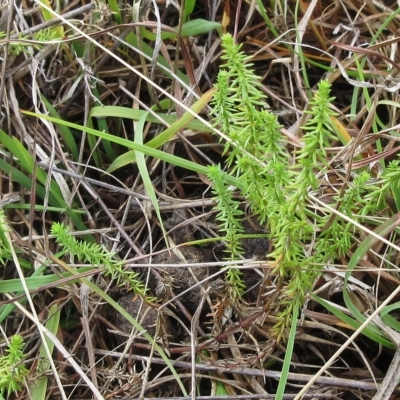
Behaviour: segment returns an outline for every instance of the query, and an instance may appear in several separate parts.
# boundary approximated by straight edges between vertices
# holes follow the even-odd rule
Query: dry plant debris
[[[13,387],[6,369],[0,371],[0,398],[127,399],[149,398],[170,399],[398,399],[396,367],[400,342],[398,318],[399,282],[398,214],[400,205],[398,152],[400,6],[395,2],[348,0],[274,1],[190,1],[92,2],[14,2],[3,0],[0,9],[1,60],[0,91],[0,163],[1,249],[1,365],[8,365],[11,337],[24,339],[15,350],[28,373]],[[213,126],[212,100],[221,62],[221,36],[229,31],[251,61],[269,104],[263,104],[280,122],[284,151],[291,156],[304,146],[302,127],[306,126],[311,99],[321,81],[329,82],[335,115],[331,120],[336,138],[326,150],[325,173],[316,176],[318,188],[309,194],[309,219],[332,212],[326,231],[339,221],[350,220],[350,246],[327,265],[319,265],[320,271],[300,311],[292,349],[288,348],[290,326],[284,328],[285,338],[273,334],[285,301],[284,284],[268,256],[276,243],[267,240],[267,222],[260,223],[238,190],[233,192],[244,216],[243,260],[227,261],[205,165],[218,164],[226,168],[225,140],[220,141]],[[51,234],[52,224],[62,222],[85,247],[100,246],[115,272],[105,273],[105,264],[62,249]],[[370,175],[361,184],[360,194],[343,215],[336,200],[362,176],[360,170]],[[238,302],[224,276],[224,267],[242,270],[246,288]],[[377,234],[363,254],[359,252],[373,232]],[[363,189],[367,184],[378,188],[370,198]],[[360,203],[370,207],[371,213],[361,215]],[[374,322],[363,331],[359,327],[368,318]],[[283,368],[288,351],[292,357],[288,369]],[[316,241],[323,230],[313,225]],[[309,242],[303,252],[308,255],[314,244]],[[26,111],[51,117],[33,118]],[[137,150],[148,144],[146,156]],[[134,294],[130,282],[139,282]],[[93,130],[104,133],[103,137],[93,135]],[[125,148],[128,141],[137,147]]]

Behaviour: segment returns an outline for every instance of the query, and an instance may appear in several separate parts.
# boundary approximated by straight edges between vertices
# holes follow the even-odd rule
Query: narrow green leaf
[[[43,344],[42,344],[39,351],[40,356],[38,361],[37,372],[42,375],[35,381],[32,390],[32,399],[38,399],[36,400],[46,399],[46,395],[48,383],[48,375],[47,373],[50,368],[50,363],[47,359],[48,356],[45,348]],[[61,310],[59,310],[57,305],[52,305],[49,310],[49,318],[45,325],[48,330],[56,336],[59,326]],[[52,353],[54,348],[54,344],[46,335],[46,340],[50,353]]]
[[[147,146],[155,148],[159,148],[160,147],[174,136],[190,122],[194,119],[194,115],[190,112],[186,111],[183,115],[168,128],[160,134],[153,139],[146,143]],[[195,102],[189,109],[198,115],[206,106],[214,94],[216,90],[214,87],[202,95],[200,99]]]
[[[29,172],[34,171],[38,183],[36,189],[36,193],[43,198],[45,197],[45,188],[47,177],[47,173],[36,166],[34,161],[31,155],[17,138],[8,136],[4,131],[0,130],[0,143],[2,143],[19,162],[22,167]],[[78,230],[87,230],[86,226],[82,222],[81,216],[74,212],[73,208],[69,207],[66,203],[63,197],[60,189],[57,183],[52,178],[50,185],[49,202],[51,206],[62,208],[67,212]],[[32,179],[8,165],[2,160],[0,160],[0,165],[4,166],[3,170],[8,172],[9,174],[14,180],[19,179],[21,184],[30,189],[32,188]],[[95,239],[90,235],[86,235],[85,240],[92,241]],[[61,120],[51,117],[47,117],[59,121]],[[13,175],[11,175],[11,171],[13,171]]]
[[[62,120],[56,119],[49,116],[26,111],[22,111],[22,113],[59,124],[63,124],[72,128],[85,131],[86,132],[126,147],[132,149],[142,152],[145,154],[180,167],[205,175],[207,175],[207,167],[161,151],[152,148],[146,145],[140,145],[126,139],[118,137],[93,129]],[[240,188],[240,184],[239,180],[226,174],[225,175],[225,179],[227,184]]]
[[[194,119],[194,115],[187,111],[167,129],[153,139],[146,143],[146,146],[153,148],[159,148],[174,136],[182,129],[190,123]],[[128,152],[119,157],[117,157],[107,170],[107,172],[112,172],[121,167],[130,163],[135,162],[135,152]],[[197,114],[201,112],[208,103],[217,89],[213,88],[205,93],[200,99],[193,104],[190,108],[193,112]],[[145,114],[147,119],[148,114]]]
[[[157,199],[155,191],[150,177],[148,172],[144,154],[143,152],[137,151],[135,149],[135,153],[137,165],[144,184],[147,195],[149,196],[153,205],[158,219],[163,232],[164,238],[166,243],[168,244],[165,231],[163,227],[163,223]],[[143,136],[144,126],[146,119],[145,113],[140,119],[136,125],[135,129],[134,140],[136,144],[143,145]]]
[[[216,387],[215,394],[217,396],[227,396],[229,395],[228,391],[227,391],[224,383],[218,380],[216,383]]]
[[[10,152],[13,156],[17,158],[19,162],[24,169],[29,172],[35,171],[36,177],[39,182],[44,186],[46,183],[47,178],[47,174],[42,170],[37,167],[35,169],[35,164],[34,160],[29,152],[25,148],[21,142],[15,137],[11,137],[7,135],[4,131],[0,130],[0,141]],[[51,197],[48,199],[53,201],[55,206],[59,206],[63,207],[66,205],[59,188],[56,182],[52,181],[50,185],[50,193]],[[32,188],[31,178],[29,178],[29,188]]]
[[[110,9],[114,15],[114,18],[117,24],[121,24],[122,22],[121,13],[118,2],[117,0],[107,0]]]
[[[71,131],[68,127],[60,125],[59,129],[61,136],[69,151],[72,155],[74,160],[77,161],[78,159],[78,148],[76,144],[76,141]],[[52,117],[60,119],[61,118],[57,111],[47,99],[41,94],[41,99],[45,106],[47,110]]]
[[[125,166],[136,162],[136,152],[135,150],[131,150],[126,152],[115,158],[115,159],[110,165],[107,169],[107,173],[112,173],[117,170]]]
[[[112,117],[123,118],[135,120],[139,120],[144,113],[148,114],[146,119],[147,122],[160,123],[160,119],[170,125],[177,121],[177,116],[169,114],[161,113],[157,113],[159,119],[151,114],[149,114],[146,111],[133,109],[132,108],[117,106],[111,106],[97,107],[97,106],[92,108],[90,112],[89,117],[95,118]],[[206,126],[203,122],[196,120],[191,121],[186,125],[189,129],[200,132],[207,132],[211,133],[212,129]]]
[[[400,333],[400,322],[395,318],[388,314],[392,311],[400,308],[400,301],[385,307],[381,312],[380,315],[382,319],[383,322],[391,328],[395,330]]]
[[[47,285],[54,283],[54,286],[57,286],[57,282],[61,279],[70,277],[72,275],[67,272],[62,273],[58,275],[51,274],[49,275],[37,276],[36,272],[35,270],[35,275],[25,278],[27,286],[29,290],[34,290]],[[22,284],[20,279],[9,279],[7,280],[0,280],[0,293],[19,292],[23,290]],[[77,274],[81,273],[86,272],[94,268],[85,267],[77,269],[76,268]],[[75,284],[76,280],[70,282]]]
[[[364,255],[371,249],[373,245],[379,241],[375,236],[369,235],[360,244],[349,261],[347,272],[346,271],[344,282],[343,298],[347,307],[358,322],[362,323],[365,322],[366,318],[353,303],[349,297],[347,285],[350,276],[355,267],[356,267]],[[394,230],[400,224],[399,214],[396,214],[376,228],[374,231],[377,235],[384,237]],[[375,335],[381,336],[381,332],[376,326],[371,324],[369,328]]]
[[[259,11],[264,20],[271,31],[276,38],[280,35],[279,34],[275,28],[275,24],[272,22],[267,13],[265,5],[262,0],[256,0],[256,2],[258,6]]]
[[[189,21],[182,25],[181,36],[184,37],[188,37],[195,36],[207,33],[215,29],[219,32],[221,32],[221,23],[200,19]],[[141,27],[140,30],[141,35],[145,38],[152,41],[156,40],[156,34],[152,32],[145,28]],[[161,39],[177,39],[177,33],[169,32],[161,32]],[[178,31],[178,27],[175,27],[176,31]]]
[[[293,313],[291,317],[292,325],[290,331],[286,348],[285,356],[280,379],[275,399],[277,400],[281,400],[284,398],[286,386],[292,358],[294,345],[296,337],[297,323],[299,308],[301,306],[300,302],[298,298],[296,298],[295,303],[293,307]]]
[[[9,176],[12,176],[13,181],[19,184],[28,189],[32,189],[32,179],[26,175],[16,168],[11,166],[11,165],[2,159],[0,159],[0,169]],[[36,187],[36,192],[39,197],[44,198],[45,194],[45,190],[43,186],[38,183]],[[3,207],[7,209],[7,206]]]
[[[345,323],[352,327],[355,330],[359,328],[361,324],[348,316],[344,313],[333,306],[323,299],[313,294],[312,297],[315,301],[319,303],[325,308]],[[361,333],[375,342],[385,346],[392,349],[396,349],[396,347],[381,334],[382,333],[377,334],[366,327]]]

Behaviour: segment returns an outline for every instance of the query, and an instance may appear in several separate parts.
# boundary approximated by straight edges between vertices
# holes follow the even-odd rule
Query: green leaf
[[[153,185],[147,169],[145,158],[143,152],[137,151],[135,149],[135,155],[138,168],[144,184],[147,195],[149,196],[153,205],[158,219],[163,232],[164,238],[166,243],[168,243],[166,236],[166,233],[163,227],[163,223],[157,199]],[[134,140],[136,144],[143,145],[143,136],[144,126],[146,118],[146,114],[145,113],[135,126],[135,131]]]
[[[121,13],[118,2],[117,0],[107,0],[110,9],[114,15],[114,18],[117,24],[121,24],[122,22]]]
[[[313,299],[319,303],[329,311],[345,323],[352,327],[355,330],[359,328],[362,324],[347,316],[346,314],[339,310],[328,302],[321,298],[315,295],[311,295]],[[397,349],[394,345],[384,337],[382,333],[376,333],[367,328],[362,331],[362,334],[371,339],[375,342],[385,346],[392,349]]]
[[[56,282],[63,278],[71,277],[71,274],[65,272],[57,275],[33,276],[25,278],[27,286],[29,290],[34,290],[47,285],[54,283],[54,286],[57,286]],[[22,291],[23,289],[20,279],[10,279],[5,281],[1,280],[0,283],[0,293],[15,292]],[[91,269],[87,267],[83,268],[77,269],[77,273],[85,272]]]
[[[196,19],[182,24],[181,37],[188,37],[195,36],[207,33],[215,29],[221,34],[221,23],[200,19]],[[152,41],[156,40],[156,34],[150,31],[145,28],[141,27],[140,30],[141,35],[145,38]],[[161,32],[161,39],[177,39],[177,33],[169,32]],[[174,29],[178,32],[178,26]]]
[[[347,271],[345,275],[343,295],[344,300],[347,307],[359,323],[364,323],[367,318],[361,313],[351,300],[349,295],[347,286],[349,278],[353,270],[364,256],[379,240],[376,236],[369,235],[360,244],[349,261]],[[376,228],[374,231],[377,235],[385,237],[399,225],[399,218],[398,214],[396,214]],[[382,336],[380,330],[374,325],[370,324],[369,329],[378,336]]]
[[[50,367],[50,363],[47,359],[48,356],[45,348],[42,342],[39,353],[40,355],[38,360],[37,371],[40,375],[40,376],[35,382],[32,389],[32,399],[36,399],[38,400],[42,399],[46,399],[46,395],[48,383],[48,375],[47,373]],[[57,305],[52,305],[49,310],[49,318],[45,325],[48,330],[56,336],[59,326],[61,310],[60,308],[59,310]],[[54,343],[46,336],[46,342],[50,352],[50,355],[53,351],[54,347]]]
[[[185,18],[188,18],[192,13],[196,4],[196,0],[185,0],[184,3],[184,10]]]
[[[64,30],[62,25],[61,24],[50,29],[51,35],[54,39],[55,38],[61,39],[63,36]],[[55,16],[48,10],[44,7],[40,7],[41,11],[42,14],[45,21],[49,21],[55,18]],[[38,2],[51,9],[52,9],[52,6],[51,1],[47,0],[38,0]],[[60,3],[56,1],[56,12],[60,14]]]
[[[37,180],[43,186],[37,185],[37,194],[44,198],[45,196],[45,188],[47,177],[47,173],[41,169],[37,167],[32,155],[28,152],[20,141],[15,137],[11,137],[1,130],[0,131],[0,141],[19,162],[19,163],[27,172],[35,172],[35,176]],[[67,205],[63,197],[60,189],[57,183],[54,179],[51,179],[50,185],[49,202],[51,206],[62,208],[68,213],[78,230],[86,230],[86,226],[84,225],[80,216],[72,208]],[[32,179],[21,173],[17,173],[16,169],[13,169],[2,160],[0,160],[0,165],[5,166],[4,170],[9,172],[9,176],[14,179],[19,178],[22,184],[30,189],[32,188]],[[91,241],[95,239],[90,235],[85,235],[86,240]],[[57,121],[61,120],[51,117],[47,117]],[[16,175],[11,175],[11,171],[15,171]]]
[[[72,128],[85,131],[86,132],[110,141],[126,147],[132,149],[142,152],[145,154],[180,167],[205,175],[207,175],[207,167],[161,151],[152,148],[146,145],[140,145],[126,139],[118,137],[93,129],[62,120],[56,119],[49,116],[26,111],[22,111],[22,113],[59,124],[63,124]],[[236,187],[240,187],[240,183],[238,179],[225,174],[225,179],[227,184],[232,185]]]
[[[142,110],[138,110],[130,108],[118,106],[105,106],[103,107],[93,107],[90,112],[89,117],[96,118],[108,117],[127,118],[125,119],[139,120],[143,114],[147,114],[146,120],[147,122],[160,123],[160,121],[164,121],[167,124],[171,125],[177,121],[177,116],[169,114],[161,113],[156,113],[159,118],[147,112]],[[185,126],[189,129],[200,132],[211,132],[213,131],[210,127],[206,126],[203,122],[198,120],[187,122],[189,123]]]
[[[177,120],[168,128],[160,134],[153,139],[146,143],[146,146],[153,148],[159,148],[174,136],[194,119],[194,115],[190,112],[186,111],[181,118]],[[107,172],[112,172],[116,169],[135,161],[135,152],[129,152],[119,157],[111,164],[107,170]],[[211,89],[202,96],[198,101],[193,104],[190,108],[194,113],[198,114],[208,103],[215,92],[215,89]],[[145,118],[147,118],[147,114],[144,114]]]
[[[12,176],[12,180],[17,183],[28,189],[32,189],[32,178],[29,177],[16,168],[12,166],[8,163],[2,159],[0,159],[0,168],[3,172],[9,176]],[[45,189],[41,184],[37,184],[36,188],[36,192],[39,197],[44,198],[45,194]],[[8,206],[13,206],[12,204],[4,207],[4,208],[8,208]]]
[[[293,308],[293,312],[291,318],[292,323],[287,344],[286,348],[284,361],[277,391],[275,399],[278,400],[282,400],[285,395],[285,390],[291,363],[296,335],[297,325],[297,321],[300,304],[300,300],[296,297],[295,303]]]
[[[392,311],[400,308],[400,301],[395,303],[388,306],[384,307],[380,314],[381,317],[383,322],[391,328],[395,330],[400,333],[400,322],[389,314]]]
[[[59,130],[61,134],[61,136],[64,142],[67,146],[69,151],[72,155],[74,160],[78,162],[78,148],[76,144],[76,141],[71,131],[68,127],[64,126],[59,126]],[[41,95],[41,99],[49,113],[52,117],[57,118],[61,118],[60,116],[54,107],[48,101],[43,95]]]
[[[37,167],[33,158],[30,153],[26,150],[22,143],[15,137],[11,137],[4,132],[5,131],[0,130],[0,141],[10,152],[14,157],[16,157],[21,165],[26,171],[31,172],[35,171],[35,175],[37,179],[43,186],[46,184],[47,176],[46,172]],[[67,206],[63,198],[60,190],[57,184],[52,179],[50,186],[50,195],[49,200],[56,206],[63,207]],[[31,178],[27,178],[29,179],[29,188],[32,188],[32,183]]]
[[[265,4],[264,5],[263,0],[256,0],[258,7],[260,13],[269,28],[275,37],[278,38],[279,34],[275,28],[275,25],[273,21],[272,22],[268,15]]]

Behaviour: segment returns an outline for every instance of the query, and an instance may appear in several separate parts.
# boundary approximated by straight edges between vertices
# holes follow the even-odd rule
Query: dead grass
[[[132,296],[132,313],[140,316],[145,327],[167,351],[188,392],[199,389],[199,399],[213,399],[223,385],[225,398],[260,399],[274,398],[285,352],[285,343],[277,343],[269,332],[279,308],[279,295],[266,260],[251,260],[255,252],[269,248],[264,239],[246,243],[249,249],[242,263],[249,289],[240,305],[236,305],[227,319],[223,312],[228,290],[216,284],[223,258],[221,245],[209,242],[199,249],[181,245],[189,241],[218,237],[207,180],[202,176],[152,159],[147,162],[173,249],[167,250],[137,169],[132,163],[110,174],[104,173],[113,155],[123,152],[118,146],[106,146],[77,131],[73,133],[79,158],[74,159],[58,127],[24,116],[19,110],[45,111],[42,95],[65,120],[85,125],[95,97],[104,105],[118,105],[130,108],[153,107],[166,97],[108,54],[79,37],[70,40],[74,33],[65,25],[61,43],[35,45],[32,34],[41,23],[50,26],[36,4],[23,2],[15,9],[4,1],[0,29],[5,32],[0,92],[2,130],[22,141],[42,171],[51,171],[60,186],[64,185],[70,201],[82,210],[87,231],[78,233],[101,243],[142,274],[151,290],[163,299],[157,314]],[[209,2],[198,0],[192,17],[222,22],[224,29],[234,33],[248,55],[252,54],[272,111],[277,112],[292,144],[302,123],[310,92],[324,76],[332,83],[340,124],[362,149],[362,157],[352,167],[368,166],[374,171],[397,155],[398,103],[397,85],[399,16],[386,21],[397,9],[397,2],[361,1],[277,2],[273,11],[271,2],[265,6],[278,37],[268,27],[254,2]],[[31,293],[40,322],[46,323],[51,305],[61,310],[57,339],[81,368],[79,373],[57,349],[52,355],[63,390],[50,377],[46,397],[75,399],[92,398],[92,390],[80,379],[83,372],[106,399],[150,397],[162,399],[185,398],[166,364],[137,333],[117,334],[115,311],[102,303],[95,293],[84,293],[86,287],[75,280],[43,285]],[[11,163],[17,169],[1,171],[0,188],[3,205],[8,197],[16,195],[6,209],[14,245],[19,257],[27,262],[26,277],[35,271],[29,268],[58,250],[49,234],[51,223],[67,217],[58,210],[39,209],[49,201],[38,193],[39,188],[37,170],[29,171],[32,187],[25,187],[16,177],[19,166]],[[371,399],[388,370],[394,351],[360,335],[302,398]],[[130,25],[131,5],[121,4],[121,26],[102,2],[95,5],[98,9],[88,12],[89,6],[75,0],[59,11],[86,33],[176,98],[178,116],[183,113],[180,103],[190,106],[193,99],[179,84],[116,38],[125,39],[130,32],[139,33],[137,26]],[[354,331],[351,327],[311,301],[304,308],[296,340],[285,398],[293,398]],[[187,40],[164,40],[159,51],[172,71],[179,71],[199,95],[211,88],[219,68],[219,37],[214,31]],[[383,244],[377,244],[354,274],[352,298],[362,312],[375,309],[399,285],[397,252],[391,252],[392,270],[380,271],[381,259],[390,250]],[[26,389],[15,398],[30,398],[29,391],[42,374],[38,369],[40,339],[36,325],[17,309],[2,322],[3,340],[18,332],[25,338],[29,376]],[[212,134],[185,129],[164,150],[199,163],[222,162],[220,145]],[[339,142],[332,150],[332,174],[323,181],[319,198],[325,201],[346,181],[346,167],[356,146],[344,148]],[[324,274],[315,285],[316,293],[342,307],[343,276],[339,272],[345,270],[352,252],[338,260],[335,271]],[[97,121],[100,131],[105,123],[111,133],[133,140],[132,122],[124,119],[109,118]],[[100,278],[99,270],[91,279],[117,301],[127,295],[127,289]],[[157,1],[163,25],[177,26],[180,12],[172,5],[167,8],[164,1]],[[2,267],[3,280],[19,278],[11,260]],[[160,131],[160,124],[147,125],[145,142]],[[191,290],[192,297],[178,294],[197,280],[204,284]],[[154,28],[155,14],[143,14],[143,25]],[[366,60],[362,68],[366,83],[355,89],[355,81],[359,82],[360,60]],[[176,210],[185,211],[183,221],[170,220]],[[58,275],[64,270],[53,261],[47,268]],[[263,233],[254,221],[248,228],[248,233]],[[388,129],[374,126],[376,114]],[[92,76],[98,78],[96,90],[88,84]],[[14,54],[16,46],[32,51]],[[25,204],[27,208],[16,208],[12,203]],[[371,104],[367,104],[364,90],[368,92]],[[154,316],[146,323],[146,311]],[[2,295],[3,306],[11,301]],[[86,313],[82,300],[89,300]],[[344,160],[336,170],[337,159]]]

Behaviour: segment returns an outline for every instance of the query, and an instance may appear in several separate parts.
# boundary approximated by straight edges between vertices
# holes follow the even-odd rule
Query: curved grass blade
[[[280,35],[279,34],[275,28],[275,25],[268,16],[268,14],[266,10],[266,7],[262,0],[256,0],[256,2],[259,8],[259,11],[261,15],[266,23],[268,27],[276,38]]]
[[[165,229],[164,229],[161,215],[155,191],[150,177],[148,171],[145,159],[143,152],[135,150],[135,155],[138,168],[147,194],[150,198],[153,205],[163,233],[164,239],[166,244],[168,244]],[[146,119],[146,113],[140,119],[136,125],[135,128],[134,140],[136,144],[143,145],[143,134],[144,126]]]
[[[146,145],[139,145],[129,140],[111,135],[110,134],[62,120],[56,119],[49,116],[26,111],[22,111],[22,113],[59,124],[63,124],[72,128],[86,132],[128,148],[142,152],[147,155],[186,169],[205,175],[207,175],[208,171],[207,167],[161,151],[150,147]],[[224,173],[224,181],[229,185],[239,188],[241,187],[239,180]]]
[[[47,173],[38,168],[32,156],[26,149],[22,143],[15,137],[11,137],[1,130],[0,131],[0,141],[18,161],[19,164],[27,171],[35,171],[35,175],[38,182],[36,190],[38,195],[43,199],[45,196],[45,188],[47,177]],[[52,178],[50,185],[49,201],[50,205],[64,209],[68,214],[77,228],[80,230],[87,230],[86,226],[84,225],[80,216],[70,207],[66,203],[59,187],[57,183]],[[0,160],[0,165],[4,171],[8,173],[14,180],[19,179],[20,183],[29,189],[32,187],[32,180],[28,177],[2,160]],[[88,235],[86,240],[93,240],[93,237]],[[12,170],[13,175],[10,174]]]
[[[192,13],[196,4],[196,0],[185,0],[184,3],[184,14],[185,18],[188,18]]]
[[[168,128],[160,134],[153,139],[146,143],[146,146],[153,148],[159,148],[174,136],[190,122],[194,119],[194,115],[190,112],[186,111],[181,118],[177,120]],[[128,152],[119,157],[118,156],[106,171],[110,173],[121,167],[130,163],[135,162],[135,156],[136,152]],[[198,101],[193,104],[190,108],[193,112],[197,114],[201,112],[208,103],[217,89],[213,88],[206,92]]]
[[[345,275],[344,284],[343,296],[346,306],[359,323],[364,323],[367,318],[361,313],[351,300],[348,291],[347,286],[350,275],[365,254],[371,249],[373,245],[377,243],[379,239],[370,235],[365,238],[357,248],[349,262],[347,271]],[[400,223],[400,214],[398,213],[393,216],[376,228],[374,231],[378,236],[385,236],[393,231]],[[378,336],[382,336],[381,331],[375,326],[371,324],[370,330]]]
[[[380,314],[382,320],[386,325],[400,333],[400,322],[395,318],[388,314],[392,311],[400,308],[400,302],[396,302],[396,303],[390,305],[384,308]]]
[[[341,320],[355,330],[359,328],[361,324],[350,317],[330,304],[330,303],[323,299],[315,295],[310,296],[317,302],[327,309],[330,312]],[[362,333],[369,338],[375,342],[385,346],[392,349],[396,347],[381,334],[377,334],[369,329],[364,329]]]
[[[113,16],[118,25],[122,23],[122,18],[120,8],[117,0],[107,0],[108,5],[113,14]]]
[[[146,118],[146,122],[160,123],[160,119],[170,125],[176,122],[177,117],[173,115],[162,113],[157,113],[159,119],[146,111],[133,109],[125,107],[117,106],[108,106],[98,107],[96,106],[91,109],[89,116],[89,118],[94,118],[113,117],[130,119],[135,120],[139,120],[144,113],[148,114]],[[212,129],[207,126],[200,121],[196,120],[192,120],[185,126],[192,130],[200,132],[207,132],[211,133]]]

